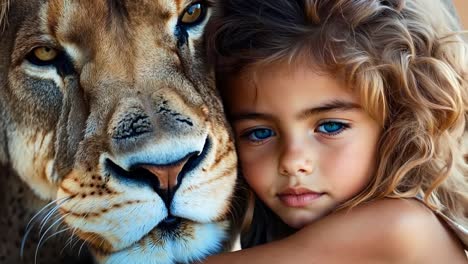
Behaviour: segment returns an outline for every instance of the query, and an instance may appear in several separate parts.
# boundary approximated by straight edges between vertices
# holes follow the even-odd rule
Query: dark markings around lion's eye
[[[64,76],[70,75],[75,73],[75,69],[73,64],[71,58],[64,53],[63,56],[63,60],[62,60],[56,65],[59,75]]]
[[[35,106],[33,109],[28,107],[23,109],[29,109],[33,111],[41,110],[42,111],[46,111],[52,113],[58,113],[62,106],[63,95],[58,88],[56,83],[51,80],[45,80],[41,78],[32,76],[27,76],[23,81],[23,83],[31,97],[38,101],[33,101],[29,98],[25,98],[26,105]],[[44,116],[44,120],[36,120],[39,122],[48,122],[41,124],[45,126],[48,125],[52,125],[57,121],[51,117],[53,116]],[[39,118],[43,118],[42,116]]]
[[[181,25],[178,25],[176,28],[175,34],[177,38],[178,41],[177,42],[178,47],[180,48],[186,44],[188,40],[188,33],[185,27]]]
[[[46,62],[38,60],[32,53],[27,55],[26,58],[29,62],[37,66],[42,67],[48,67],[52,66],[56,68],[59,75],[63,77],[75,73],[74,66],[70,57],[63,51],[61,51],[58,56],[54,59]]]

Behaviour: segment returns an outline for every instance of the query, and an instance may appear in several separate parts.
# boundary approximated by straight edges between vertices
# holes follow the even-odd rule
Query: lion
[[[232,137],[215,84],[213,71],[206,60],[203,34],[204,28],[213,11],[210,1],[142,0],[0,0],[0,159],[0,263],[188,263],[202,259],[207,255],[231,249],[236,231],[236,193],[238,189],[236,153]]]

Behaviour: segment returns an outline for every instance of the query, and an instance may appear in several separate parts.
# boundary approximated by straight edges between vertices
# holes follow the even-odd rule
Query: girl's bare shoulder
[[[434,213],[421,203],[413,199],[383,199],[356,207],[351,210],[333,213],[305,227],[287,238],[260,246],[238,251],[214,256],[209,258],[203,263],[212,264],[220,263],[227,264],[247,264],[251,263],[260,264],[291,263],[421,263],[467,263],[467,259],[459,243],[436,217]]]
[[[323,236],[328,246],[338,245],[344,254],[353,255],[357,252],[364,255],[362,260],[386,260],[390,263],[439,263],[443,260],[452,263],[468,263],[460,243],[450,231],[429,208],[415,199],[382,199],[361,205],[350,210],[337,212],[330,215],[300,231],[297,236],[302,238],[304,242],[308,241],[315,246],[321,242],[312,238],[308,239],[312,234]]]

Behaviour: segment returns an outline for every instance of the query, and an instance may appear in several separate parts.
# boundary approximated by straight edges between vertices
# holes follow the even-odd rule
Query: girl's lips
[[[310,190],[301,188],[302,189],[289,189],[279,194],[278,193],[278,197],[286,206],[291,207],[304,207],[311,203],[313,201],[319,198],[324,194],[320,193],[314,192]]]

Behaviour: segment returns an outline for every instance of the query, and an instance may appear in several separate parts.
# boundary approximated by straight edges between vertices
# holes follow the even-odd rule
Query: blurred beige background
[[[457,9],[458,14],[463,25],[464,29],[468,29],[468,0],[453,0],[454,3]]]

